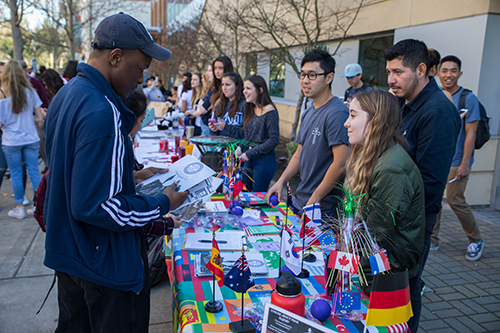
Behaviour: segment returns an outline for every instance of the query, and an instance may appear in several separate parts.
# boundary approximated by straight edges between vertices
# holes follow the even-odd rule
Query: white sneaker
[[[34,210],[35,212],[36,208],[37,207],[33,206],[32,207],[26,210],[26,214],[28,215],[32,215],[30,216],[34,215]]]
[[[23,207],[21,206],[22,207],[17,207],[13,209],[8,212],[8,216],[19,219],[24,219],[26,216],[25,212]]]
[[[26,206],[30,204],[30,200],[27,199],[25,195],[23,198],[23,206]]]

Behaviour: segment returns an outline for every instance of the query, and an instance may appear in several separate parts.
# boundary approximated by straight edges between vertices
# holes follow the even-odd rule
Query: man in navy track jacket
[[[156,197],[136,196],[133,169],[133,152],[128,136],[135,123],[135,116],[122,102],[142,81],[143,71],[149,67],[152,59],[166,60],[171,56],[171,52],[155,43],[142,24],[128,15],[121,13],[104,19],[96,29],[92,52],[87,63],[78,64],[78,75],[60,90],[50,105],[45,122],[46,146],[49,170],[44,215],[47,232],[44,265],[55,270],[58,281],[59,318],[57,332],[147,332],[149,323],[150,282],[144,237],[142,227],[180,205],[186,198],[187,192],[177,193],[172,186]]]

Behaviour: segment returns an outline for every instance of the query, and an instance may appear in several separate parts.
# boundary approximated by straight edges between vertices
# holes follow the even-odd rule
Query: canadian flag
[[[359,264],[360,257],[357,255],[349,253],[338,251],[331,251],[329,260],[328,267],[347,272],[353,273],[357,273]]]

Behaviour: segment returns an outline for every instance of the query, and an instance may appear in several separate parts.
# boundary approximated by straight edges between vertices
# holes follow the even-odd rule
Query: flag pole
[[[216,278],[214,273],[212,271],[213,275],[213,299],[205,304],[205,311],[209,312],[210,313],[217,313],[223,310],[223,304],[220,302],[215,300],[215,290]],[[215,229],[212,230],[213,240],[215,240]]]
[[[242,296],[242,305],[241,320],[241,324],[243,327],[244,315],[244,293],[245,295],[244,286],[244,266],[245,260],[242,260],[242,265],[241,276],[242,282],[241,280]],[[242,259],[244,259],[246,258],[243,258],[244,254],[244,246],[242,246]]]
[[[309,276],[309,271],[306,269],[304,269],[304,261],[306,245],[306,219],[304,215],[307,211],[303,210],[302,215],[302,221],[303,219],[302,226],[302,261],[300,265],[300,273],[296,276],[300,279],[307,279]],[[313,204],[313,219],[314,217],[314,202]]]

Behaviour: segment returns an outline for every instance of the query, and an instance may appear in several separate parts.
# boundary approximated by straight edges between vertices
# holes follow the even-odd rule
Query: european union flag
[[[333,301],[335,305],[335,311],[346,310],[361,310],[360,293],[358,292],[341,292],[339,293],[334,293],[333,297]]]
[[[224,279],[224,284],[233,290],[237,292],[242,293],[246,292],[249,288],[255,285],[255,283],[250,271],[245,255],[242,255],[231,269],[226,275]]]

